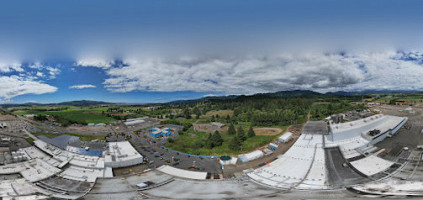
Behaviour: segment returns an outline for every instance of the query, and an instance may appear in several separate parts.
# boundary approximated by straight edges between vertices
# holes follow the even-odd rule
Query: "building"
[[[172,131],[173,130],[169,128],[161,129],[154,127],[153,128],[152,126],[150,135],[154,137],[159,137],[161,136],[166,137],[171,135]]]
[[[148,117],[142,117],[140,118],[136,118],[128,119],[123,123],[127,126],[133,126],[144,123],[145,121]]]
[[[217,122],[211,122],[210,124],[213,126],[215,126],[219,128],[222,128],[226,126],[225,124]]]
[[[380,178],[386,176],[390,170],[394,170],[400,166],[379,156],[384,150],[373,145],[381,141],[386,137],[395,134],[404,124],[408,118],[393,116],[375,115],[366,118],[348,122],[335,124],[331,120],[329,126],[326,122],[320,121],[310,121],[306,123],[300,136],[289,150],[272,162],[261,167],[247,174],[250,178],[259,183],[277,188],[290,189],[294,188],[299,189],[321,190],[344,187],[347,185],[353,185],[368,181],[371,178]]]
[[[105,159],[105,166],[108,167],[115,168],[126,167],[134,165],[141,164],[143,161],[143,156],[139,154],[133,146],[127,141],[123,141],[121,142],[109,142],[108,145],[108,151],[106,152]]]
[[[403,117],[391,116],[381,114],[377,114],[369,117],[345,123],[338,124],[330,123],[330,133],[328,139],[334,142],[351,138],[359,136],[367,140],[372,144],[375,144],[383,140],[383,139],[396,133],[399,128],[403,126],[408,119],[407,117]]]

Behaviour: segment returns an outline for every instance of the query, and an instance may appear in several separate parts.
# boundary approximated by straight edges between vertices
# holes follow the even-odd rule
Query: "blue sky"
[[[387,0],[373,1],[347,1],[339,0],[309,1],[304,0],[266,1],[125,1],[3,1],[0,11],[0,101],[18,103],[33,101],[45,103],[82,99],[135,103],[160,102],[201,97],[207,95],[246,94],[295,89],[309,89],[322,92],[342,90],[389,89],[423,90],[423,85],[419,83],[423,73],[422,61],[423,27],[422,1]]]

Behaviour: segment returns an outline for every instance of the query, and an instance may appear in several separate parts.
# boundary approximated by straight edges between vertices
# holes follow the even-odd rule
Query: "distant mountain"
[[[117,103],[113,103],[101,101],[96,101],[82,100],[79,100],[75,101],[71,101],[56,103],[50,103],[44,104],[31,102],[20,104],[4,104],[1,106],[29,106],[46,105],[58,105],[77,106],[85,106],[104,105],[110,105],[115,104]]]
[[[184,100],[178,100],[165,103],[161,103],[164,104],[180,104],[195,103],[202,102],[210,100],[224,100],[235,99],[241,96],[239,95],[231,95],[227,96],[213,96],[203,97],[198,99]]]
[[[405,94],[418,93],[422,93],[422,91],[412,90],[365,90],[361,91],[353,91],[349,92],[345,91],[329,92],[328,92],[324,94],[331,95],[337,95],[335,96],[344,95],[361,95],[380,94],[401,94],[401,93]]]
[[[310,97],[315,97],[324,95],[324,94],[317,92],[309,90],[292,90],[290,91],[282,91],[271,93],[265,93],[255,94],[257,97],[257,95],[261,95],[273,97]]]
[[[60,105],[77,106],[86,106],[101,105],[105,105],[116,104],[114,103],[107,102],[101,101],[96,101],[82,100],[78,100],[76,101],[71,101],[58,103],[55,105]]]
[[[229,100],[233,99],[254,98],[265,98],[263,97],[270,98],[285,98],[300,97],[309,98],[326,96],[328,95],[308,90],[294,90],[290,91],[282,91],[271,93],[259,93],[251,95],[240,95],[218,96],[214,96],[204,97],[199,99],[187,100],[179,100],[166,103],[164,104],[185,104],[202,102],[210,100]]]

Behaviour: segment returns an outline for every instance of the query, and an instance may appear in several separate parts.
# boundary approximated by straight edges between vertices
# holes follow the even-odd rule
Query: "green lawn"
[[[189,132],[178,136],[173,143],[169,143],[164,146],[168,147],[168,148],[182,152],[187,153],[198,155],[232,155],[250,151],[265,145],[270,142],[279,135],[265,136],[256,136],[248,139],[242,143],[242,151],[234,151],[230,149],[228,145],[231,140],[233,136],[226,133],[220,133],[224,141],[222,146],[216,147],[209,149],[205,147],[202,147],[198,144],[203,143],[207,140],[208,134],[203,132],[194,132],[192,128],[187,131]],[[245,130],[246,134],[249,126],[242,125]]]
[[[26,141],[32,145],[33,145],[34,139],[32,138],[25,138]]]

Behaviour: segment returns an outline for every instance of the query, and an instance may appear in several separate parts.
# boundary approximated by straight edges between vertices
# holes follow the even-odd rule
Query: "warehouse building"
[[[337,188],[360,183],[374,179],[379,179],[388,175],[394,163],[379,157],[379,154],[385,150],[379,149],[373,145],[394,134],[404,125],[408,118],[403,117],[378,115],[374,115],[369,117],[349,122],[336,124],[329,120],[329,125],[325,122],[321,121],[307,122],[302,131],[302,134],[288,151],[272,162],[247,174],[253,180],[263,184],[278,188],[289,189],[295,188],[300,189],[328,189]]]

